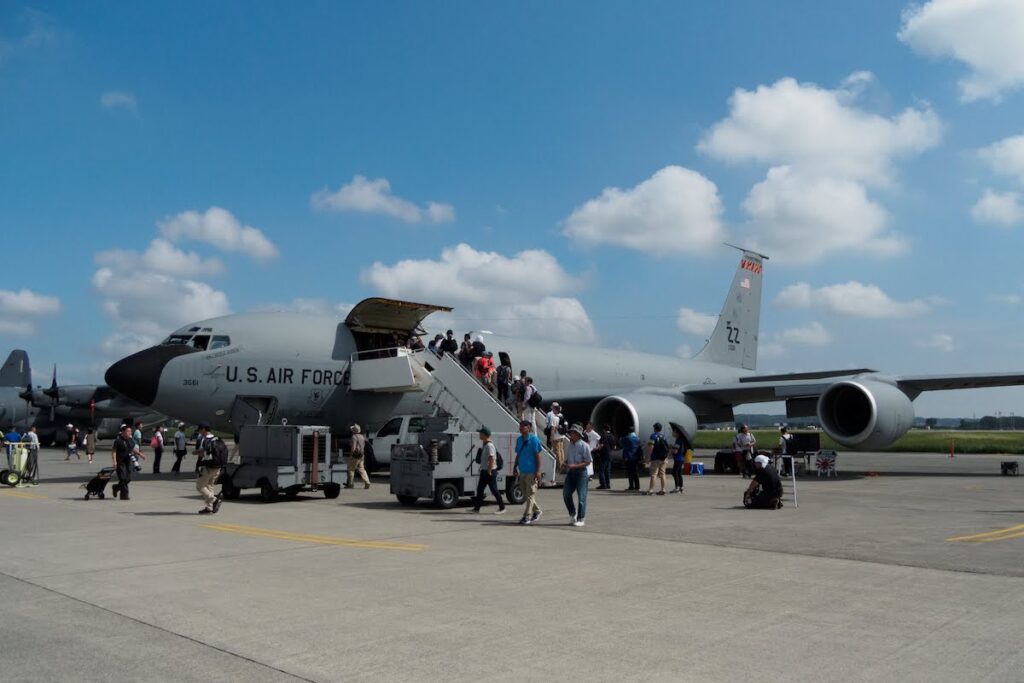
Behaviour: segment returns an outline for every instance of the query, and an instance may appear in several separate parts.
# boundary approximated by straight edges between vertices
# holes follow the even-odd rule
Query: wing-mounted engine
[[[670,434],[670,425],[674,425],[682,429],[691,440],[695,437],[697,428],[697,419],[692,409],[679,398],[669,395],[642,393],[629,393],[606,397],[597,403],[591,414],[591,423],[598,429],[602,429],[604,425],[610,425],[613,432],[618,435],[627,434],[630,427],[635,427],[639,433],[650,431],[654,422],[660,422],[664,427],[666,434]]]
[[[847,448],[862,450],[870,450],[885,447],[899,438],[911,428],[914,418],[914,412],[911,399],[895,386],[875,380],[854,380],[836,381],[819,396],[817,413],[823,429],[833,440]]]

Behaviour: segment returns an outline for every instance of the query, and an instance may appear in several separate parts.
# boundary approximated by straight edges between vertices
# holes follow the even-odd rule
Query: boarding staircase
[[[424,401],[436,410],[459,420],[462,431],[475,432],[485,425],[493,432],[519,432],[519,419],[482,384],[451,354],[438,355],[429,351],[413,351],[398,349],[396,355],[379,358],[361,359],[354,357],[351,364],[351,389],[365,391],[423,391]],[[543,445],[545,484],[555,485],[557,476],[555,455]]]

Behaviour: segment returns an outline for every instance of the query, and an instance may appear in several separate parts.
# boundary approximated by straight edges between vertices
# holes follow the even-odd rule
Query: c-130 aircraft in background
[[[647,429],[655,422],[680,427],[692,438],[699,424],[732,420],[735,405],[784,400],[788,417],[817,417],[824,432],[848,449],[873,450],[890,444],[909,430],[915,417],[912,402],[923,391],[1024,385],[1024,373],[949,375],[886,375],[868,368],[758,376],[756,366],[764,255],[742,249],[742,255],[716,326],[704,349],[691,359],[483,333],[487,348],[498,357],[508,357],[516,371],[527,368],[546,401],[558,400],[572,416],[587,414],[595,425],[609,424],[618,435],[630,428]],[[370,297],[356,305],[343,322],[327,316],[282,312],[243,313],[201,321],[181,327],[163,342],[115,362],[104,376],[110,387],[155,410],[191,422],[209,421],[216,429],[238,433],[243,423],[286,420],[292,424],[325,424],[338,434],[354,422],[374,430],[395,414],[430,412],[414,381],[390,387],[385,379],[369,390],[350,381],[362,362],[391,354],[400,363],[402,354],[385,350],[392,339],[423,333],[421,324],[431,313],[451,308]]]

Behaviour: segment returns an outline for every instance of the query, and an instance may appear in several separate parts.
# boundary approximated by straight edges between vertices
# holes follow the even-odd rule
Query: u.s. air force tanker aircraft
[[[558,400],[572,416],[588,414],[596,425],[609,424],[621,435],[630,424],[643,429],[657,421],[680,426],[692,437],[699,423],[732,421],[734,405],[785,400],[788,417],[817,416],[824,431],[845,448],[869,450],[886,446],[910,429],[914,416],[912,402],[922,391],[1024,384],[1024,373],[934,376],[893,376],[866,369],[758,376],[756,365],[764,255],[744,250],[715,329],[703,350],[692,359],[486,334],[486,346],[497,357],[507,356],[516,370],[527,369],[546,401]],[[185,325],[161,343],[118,361],[107,370],[106,383],[138,402],[183,420],[211,422],[215,428],[237,432],[242,424],[253,421],[329,425],[336,433],[356,421],[374,429],[395,413],[424,413],[430,409],[417,387],[384,380],[368,391],[364,382],[351,382],[364,361],[396,356],[394,339],[424,332],[420,325],[432,312],[452,310],[445,307],[373,298],[358,303],[344,321],[307,314],[271,312],[230,315]]]

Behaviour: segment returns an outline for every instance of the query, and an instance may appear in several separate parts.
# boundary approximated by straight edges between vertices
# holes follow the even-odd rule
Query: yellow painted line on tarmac
[[[202,524],[201,527],[219,531],[233,533],[250,536],[319,544],[362,548],[407,551],[421,551],[427,549],[428,545],[352,539],[298,533],[279,530],[265,529],[238,525],[222,524]]]
[[[36,494],[25,491],[13,490],[4,490],[0,491],[0,495],[15,498],[31,500],[41,500],[46,499],[46,496]]]
[[[995,541],[1008,540],[1024,537],[1024,524],[1014,526],[966,536],[960,536],[947,538],[946,541],[956,542],[983,543]]]

